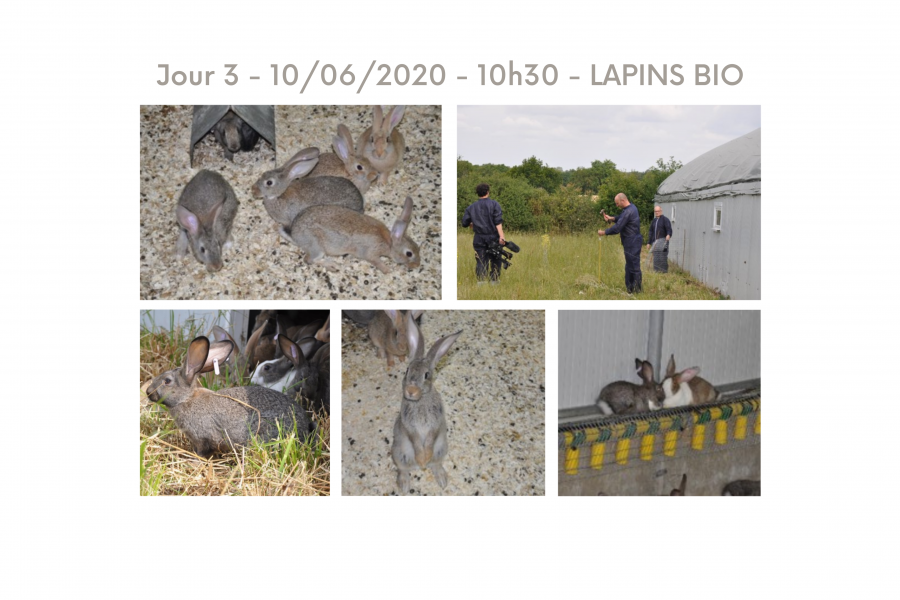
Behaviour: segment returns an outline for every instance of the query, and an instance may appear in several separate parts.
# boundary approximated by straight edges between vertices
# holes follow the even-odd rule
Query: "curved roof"
[[[660,184],[654,201],[659,202],[707,199],[722,196],[747,195],[761,195],[761,127],[751,132],[715,148],[691,161],[675,172]]]

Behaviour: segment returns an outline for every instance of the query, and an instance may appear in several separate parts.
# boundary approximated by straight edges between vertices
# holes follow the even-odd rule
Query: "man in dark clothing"
[[[605,230],[598,230],[598,236],[620,234],[625,256],[625,282],[628,293],[638,293],[642,291],[642,276],[640,268],[640,257],[643,240],[640,230],[639,214],[636,207],[630,203],[625,194],[621,193],[614,198],[616,206],[624,210],[616,218],[603,214],[604,219],[608,222],[614,221],[615,225]]]
[[[479,284],[485,283],[489,267],[491,283],[499,283],[501,264],[499,260],[487,256],[486,252],[491,243],[499,242],[502,246],[506,243],[502,228],[502,210],[499,203],[489,197],[490,187],[484,183],[477,186],[476,191],[480,199],[467,207],[462,222],[462,227],[471,227],[474,231],[473,245],[476,255],[476,275]]]
[[[663,215],[662,208],[657,205],[654,209],[654,213],[655,217],[650,225],[649,234],[649,241],[647,245],[648,252],[653,248],[653,257],[654,271],[667,273],[668,261],[667,261],[669,241],[672,235],[672,229],[670,220]],[[659,241],[658,247],[654,247],[654,243]]]

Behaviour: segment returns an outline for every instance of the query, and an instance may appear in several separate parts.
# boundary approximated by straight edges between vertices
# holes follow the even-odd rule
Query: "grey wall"
[[[659,203],[665,215],[670,218],[675,205],[675,219],[672,224],[673,236],[670,243],[669,260],[688,271],[703,283],[734,299],[761,299],[761,242],[760,238],[761,196],[724,196],[708,200]],[[721,201],[723,208],[721,231],[713,231],[714,205]]]
[[[650,311],[561,311],[559,315],[559,410],[565,410],[593,405],[603,386],[615,380],[623,380],[641,383],[634,369],[634,358],[648,358],[648,336]],[[661,365],[654,365],[657,379],[662,379],[670,354],[674,353],[679,370],[694,366],[701,366],[701,376],[717,386],[761,378],[760,339],[760,311],[701,311],[669,310],[663,311],[663,328]]]

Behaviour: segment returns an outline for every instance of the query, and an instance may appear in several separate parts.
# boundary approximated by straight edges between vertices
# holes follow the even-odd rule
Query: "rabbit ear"
[[[666,377],[670,377],[674,376],[676,371],[676,367],[674,358],[674,354],[672,354],[667,368]]]
[[[250,337],[244,351],[244,356],[248,361],[248,363],[252,365],[254,354],[265,329],[266,329],[268,320],[257,328]]]
[[[436,364],[440,359],[451,347],[462,332],[462,330],[456,333],[446,336],[438,340],[431,348],[428,353],[427,359],[429,363],[429,367],[432,371]]]
[[[398,105],[393,108],[390,113],[388,122],[387,127],[387,135],[391,134],[393,130],[402,118],[405,109],[405,105]]]
[[[376,133],[380,131],[382,125],[383,117],[382,109],[380,105],[373,106],[373,133]]]
[[[410,311],[406,314],[407,322],[407,338],[410,355],[417,360],[422,359],[425,353],[424,350],[425,342],[422,334],[415,322],[415,311]]]
[[[686,369],[677,375],[678,382],[681,383],[689,382],[692,379],[699,373],[700,369],[699,367],[691,367],[693,368]]]
[[[349,158],[350,148],[353,145],[340,136],[335,136],[333,139],[333,148],[338,157],[344,162],[348,162]]]
[[[318,344],[317,340],[313,337],[306,337],[296,342],[299,348],[304,357],[309,356],[314,348]]]
[[[412,211],[412,200],[410,196],[407,196],[403,210],[400,216],[394,223],[391,230],[391,237],[394,242],[401,240],[404,236],[410,220]]]
[[[285,170],[289,167],[297,163],[300,163],[315,159],[318,159],[320,153],[318,147],[310,147],[301,150],[294,155],[284,163],[281,170]]]
[[[651,364],[647,361],[642,361],[640,371],[641,377],[645,382],[650,383],[654,382],[653,372],[653,368]]]
[[[189,345],[185,360],[184,371],[187,381],[192,384],[194,379],[201,371],[206,362],[207,357],[209,353],[210,344],[208,338],[201,336],[194,339]]]
[[[190,235],[195,236],[198,234],[199,228],[199,220],[195,214],[183,206],[179,205],[176,210],[177,220],[182,227],[187,230]]]
[[[224,364],[232,352],[235,346],[232,341],[227,340],[223,341],[218,341],[214,342],[209,345],[209,351],[205,362],[199,373],[206,373],[215,370],[215,363]]]
[[[642,363],[641,359],[637,358],[635,358],[635,365],[636,371],[639,375],[641,373]]]
[[[284,169],[282,173],[283,177],[289,180],[292,180],[300,178],[306,175],[314,169],[318,162],[318,150],[316,149],[316,157],[302,160],[292,163]]]
[[[229,333],[220,326],[213,326],[209,336],[215,341],[230,341],[236,348],[237,346],[235,341]]]
[[[305,358],[299,346],[296,344],[285,335],[281,335],[278,339],[278,345],[285,356],[294,364],[295,368],[299,368],[301,364],[305,364]]]

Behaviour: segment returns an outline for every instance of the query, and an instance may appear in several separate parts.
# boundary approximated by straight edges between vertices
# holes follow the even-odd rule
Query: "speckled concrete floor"
[[[392,174],[386,186],[373,185],[365,195],[366,213],[390,225],[400,213],[405,196],[411,195],[415,204],[408,234],[420,245],[422,266],[412,272],[394,263],[390,275],[383,275],[368,263],[350,257],[338,258],[340,272],[306,265],[298,248],[279,237],[260,200],[252,197],[249,189],[262,173],[275,167],[273,148],[262,139],[254,151],[236,154],[233,164],[227,160],[211,133],[198,143],[191,168],[188,148],[193,106],[142,106],[140,114],[141,156],[140,299],[441,299],[441,135],[442,115],[440,106],[408,106],[398,128],[404,135],[407,149],[398,173]],[[204,168],[220,172],[233,187],[240,205],[233,227],[234,246],[224,254],[225,268],[211,275],[190,255],[178,260],[174,251],[178,233],[174,210],[183,188],[199,170]],[[345,123],[355,139],[372,123],[371,106],[276,106],[276,139],[279,164],[304,147],[313,146],[329,152],[338,124]]]
[[[544,495],[545,473],[544,311],[425,311],[421,325],[427,348],[440,337],[463,329],[463,334],[438,364],[434,387],[442,394],[448,426],[449,453],[444,463],[450,482],[442,491],[429,471],[413,471],[411,495]],[[367,330],[345,319],[342,324],[342,495],[398,495],[395,470],[390,454],[394,422],[400,410],[402,381],[409,361],[397,364],[389,371],[369,340]],[[499,342],[507,344],[507,351],[497,347]]]

